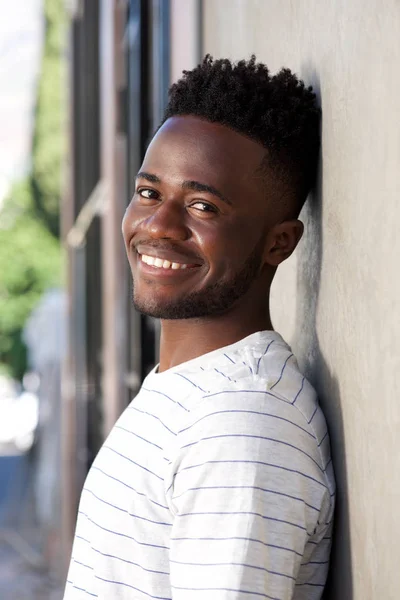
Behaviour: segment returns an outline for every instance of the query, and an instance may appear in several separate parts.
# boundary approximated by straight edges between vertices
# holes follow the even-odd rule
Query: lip
[[[172,250],[159,248],[149,247],[143,244],[138,244],[134,249],[137,254],[150,256],[156,258],[158,258],[172,262],[188,265],[188,269],[201,266],[202,262],[199,258],[193,255],[180,253]],[[157,271],[162,269],[148,265],[142,262],[140,258],[139,259],[140,264],[147,266]],[[175,272],[179,272],[179,268],[173,272]],[[165,269],[165,271],[169,271],[169,269]]]

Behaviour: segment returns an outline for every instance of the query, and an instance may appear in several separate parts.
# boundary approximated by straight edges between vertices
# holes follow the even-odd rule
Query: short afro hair
[[[271,76],[266,65],[257,62],[253,54],[249,61],[244,60],[234,63],[227,59],[214,60],[210,55],[206,55],[202,63],[190,71],[183,71],[183,77],[169,89],[169,99],[162,122],[173,116],[193,115],[211,122],[222,124],[258,142],[267,149],[266,158],[260,166],[262,172],[267,167],[272,168],[275,174],[284,184],[290,196],[295,200],[297,212],[299,212],[310,190],[315,176],[319,150],[319,129],[320,113],[312,87],[307,87],[288,68],[283,68],[275,75]]]

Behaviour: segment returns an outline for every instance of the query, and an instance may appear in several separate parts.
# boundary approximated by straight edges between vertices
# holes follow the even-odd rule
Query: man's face
[[[123,236],[133,276],[134,302],[137,309],[146,314],[163,319],[195,318],[216,315],[227,311],[251,291],[262,270],[262,258],[266,236],[270,224],[267,219],[269,200],[263,183],[255,174],[266,152],[261,145],[226,127],[189,116],[170,118],[161,128],[151,142],[136,180],[135,193],[123,219]]]

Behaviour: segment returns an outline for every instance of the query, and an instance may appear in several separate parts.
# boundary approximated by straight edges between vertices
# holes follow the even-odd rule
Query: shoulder
[[[319,406],[316,392],[313,387],[300,371],[297,361],[290,348],[277,333],[272,339],[259,337],[252,345],[239,346],[232,350],[221,353],[217,361],[205,363],[195,372],[185,374],[192,383],[203,388],[202,392],[192,404],[178,433],[181,442],[189,444],[204,436],[212,438],[245,435],[260,439],[269,438],[290,452],[290,448],[296,447],[302,451],[303,457],[309,455],[322,471],[329,460],[329,440],[325,418]]]
[[[293,404],[266,389],[252,386],[250,380],[244,390],[230,383],[222,390],[203,395],[201,399],[186,416],[185,421],[176,438],[176,451],[172,456],[169,486],[175,482],[174,494],[183,494],[186,488],[196,489],[205,485],[239,486],[252,484],[262,493],[269,491],[275,497],[301,498],[315,510],[322,510],[327,520],[332,511],[331,487],[326,474],[324,459],[312,428]]]
[[[194,465],[212,467],[216,478],[222,480],[226,469],[233,469],[238,476],[241,468],[245,468],[246,476],[266,477],[266,481],[282,480],[296,492],[306,489],[313,495],[319,505],[326,502],[332,507],[331,495],[334,491],[333,478],[325,471],[330,459],[329,448],[329,438],[324,417],[319,407],[315,390],[300,371],[291,349],[278,335],[274,340],[259,340],[255,345],[238,347],[220,353],[217,360],[205,361],[195,369],[184,369],[180,373],[188,392],[192,390],[185,414],[177,431],[171,465],[171,482],[177,472],[194,473]],[[209,477],[209,469],[203,477]]]
[[[279,413],[292,414],[294,419],[306,424],[309,429],[313,429],[317,440],[320,435],[324,435],[324,423],[320,422],[317,396],[313,387],[300,371],[297,361],[291,349],[277,333],[273,332],[263,336],[261,331],[257,337],[252,336],[251,344],[236,344],[219,353],[217,358],[197,364],[195,368],[182,370],[179,375],[181,384],[185,386],[188,392],[198,392],[191,395],[191,401],[189,421],[207,412],[208,407],[228,405],[238,408],[252,405],[271,409]]]
[[[287,449],[298,449],[305,456],[309,456],[322,467],[317,438],[312,426],[312,420],[307,421],[304,416],[292,402],[270,390],[264,381],[258,380],[257,385],[250,378],[240,381],[240,384],[228,383],[221,389],[204,394],[186,415],[178,432],[181,448],[206,440],[219,440],[220,445],[226,442],[244,444],[243,448],[251,453],[255,451],[268,454],[271,443],[276,447],[280,444],[282,452],[285,445]]]

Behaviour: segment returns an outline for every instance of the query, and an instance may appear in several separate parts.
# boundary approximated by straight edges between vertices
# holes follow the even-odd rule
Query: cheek
[[[253,231],[252,227],[246,226],[242,223],[230,223],[223,227],[216,227],[214,231],[208,227],[196,232],[196,241],[210,265],[212,272],[220,276],[224,274],[235,273],[244,263],[255,247],[256,235]]]
[[[125,243],[127,246],[129,243],[129,241],[133,234],[138,228],[143,220],[145,219],[145,215],[141,215],[135,202],[132,200],[125,212],[122,222],[122,231]]]

